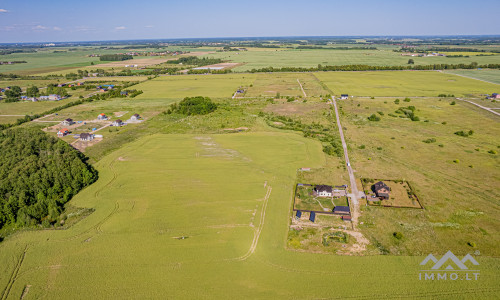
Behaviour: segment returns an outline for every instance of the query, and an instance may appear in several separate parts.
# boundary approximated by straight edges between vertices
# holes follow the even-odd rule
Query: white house
[[[134,114],[130,119],[130,120],[135,121],[137,121],[141,118],[139,114]]]
[[[349,94],[341,94],[341,95],[340,99],[343,100],[347,100],[349,96],[347,95]]]
[[[94,139],[94,134],[88,133],[81,133],[80,136],[80,140],[85,141],[90,141]]]
[[[115,120],[112,124],[114,126],[122,126],[123,124],[122,120],[120,119]]]
[[[324,185],[316,185],[314,189],[314,192],[320,197],[332,197],[333,193],[333,191],[332,186]]]

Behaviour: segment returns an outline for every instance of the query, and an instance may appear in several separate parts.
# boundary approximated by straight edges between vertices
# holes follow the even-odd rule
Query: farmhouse
[[[100,113],[102,114],[98,115],[97,119],[100,120],[107,120],[108,118],[104,113]]]
[[[64,129],[60,129],[57,133],[57,136],[60,137],[67,136],[65,135],[69,134],[69,130],[66,128],[62,128]]]
[[[131,118],[129,118],[133,121],[136,121],[140,119],[141,118],[139,114],[134,114],[134,116],[133,114]]]
[[[73,123],[74,125],[74,121],[70,118],[68,118],[64,120],[61,123],[61,125],[68,126],[72,125]]]
[[[94,134],[88,133],[81,133],[80,136],[80,140],[85,141],[90,141],[94,139]]]
[[[333,190],[331,186],[325,185],[317,185],[314,187],[314,191],[318,197],[331,197],[333,192]]]
[[[122,126],[123,124],[122,120],[120,119],[115,120],[112,124],[114,126]]]
[[[385,182],[380,181],[376,183],[375,183],[373,187],[374,190],[377,196],[378,197],[382,199],[389,199],[390,188],[384,183]]]
[[[348,206],[335,206],[335,207],[333,211],[335,214],[350,215],[350,210]]]
[[[340,99],[343,100],[347,100],[349,96],[347,95],[349,94],[341,94],[341,95]]]
[[[500,94],[496,93],[494,93],[488,98],[493,100],[494,99],[500,99]]]

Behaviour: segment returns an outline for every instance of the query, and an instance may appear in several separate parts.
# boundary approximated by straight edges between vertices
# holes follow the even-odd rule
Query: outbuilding
[[[336,214],[350,215],[350,210],[348,206],[335,206],[334,210],[332,211]]]

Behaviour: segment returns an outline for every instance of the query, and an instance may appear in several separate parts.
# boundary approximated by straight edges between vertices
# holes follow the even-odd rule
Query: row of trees
[[[97,180],[98,175],[96,170],[85,162],[85,156],[63,141],[50,136],[39,130],[24,128],[18,128],[5,131],[0,133],[0,191],[0,228],[10,224],[15,227],[26,226],[31,226],[42,223],[47,226],[57,221],[65,203],[82,189]]]
[[[100,61],[121,61],[133,59],[133,56],[129,55],[121,54],[105,54],[100,56]]]

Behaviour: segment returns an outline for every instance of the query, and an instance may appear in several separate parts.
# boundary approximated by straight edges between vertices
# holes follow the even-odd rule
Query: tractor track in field
[[[264,202],[262,206],[260,218],[259,222],[259,226],[255,229],[254,230],[254,239],[253,237],[252,243],[248,251],[244,255],[230,260],[236,260],[243,261],[247,259],[255,252],[258,242],[261,233],[264,225],[266,211],[272,189],[272,187],[268,186],[266,194],[264,198]]]
[[[2,297],[0,299],[4,300],[8,298],[13,285],[18,277],[19,271],[21,268],[27,252],[28,248],[26,244],[25,248],[20,256],[16,265],[7,284],[7,285],[2,293]]]

